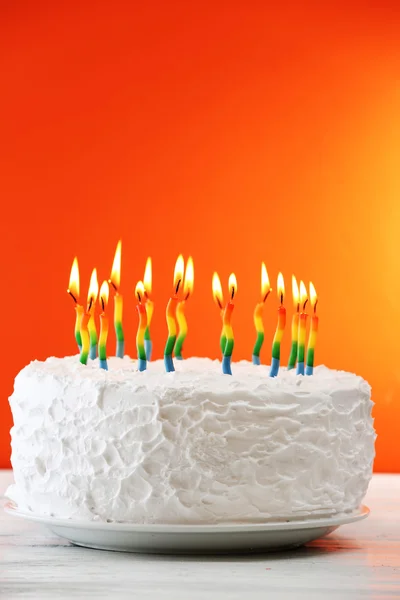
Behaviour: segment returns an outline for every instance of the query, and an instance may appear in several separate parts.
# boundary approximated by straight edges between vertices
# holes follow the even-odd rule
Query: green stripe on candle
[[[138,356],[140,360],[146,361],[146,356],[145,349],[143,345],[139,345],[137,346]]]
[[[80,362],[85,365],[87,364],[88,358],[88,352],[81,352],[80,358]]]
[[[178,336],[175,347],[175,356],[180,359],[181,357],[182,359],[182,352],[183,344],[185,340],[186,336],[186,334],[182,334]]]
[[[99,359],[102,360],[106,360],[106,346],[104,345],[99,345]]]
[[[176,335],[172,336],[169,336],[167,340],[164,352],[164,355],[172,355],[173,350],[175,345],[176,339]]]
[[[263,332],[258,332],[257,337],[256,343],[255,343],[253,351],[253,355],[259,357],[261,349],[262,346],[264,341],[264,337],[265,337]]]
[[[314,366],[314,350],[313,348],[309,348],[307,354],[307,366],[312,367]]]
[[[75,337],[78,347],[81,348],[82,346],[82,340],[80,330],[77,330],[75,333]]]
[[[150,330],[148,326],[147,326],[145,330],[144,337],[145,340],[151,340],[150,334]]]
[[[304,363],[305,347],[304,345],[299,345],[298,348],[298,362],[300,362]]]
[[[223,353],[225,357],[230,357],[232,354],[234,346],[234,339],[227,339],[224,351],[224,353]]]
[[[221,335],[220,340],[220,346],[222,354],[224,354],[227,341],[226,337],[225,335]]]
[[[297,341],[293,341],[291,346],[291,350],[289,359],[288,364],[288,369],[292,369],[295,367],[297,358],[298,347],[298,343]]]
[[[124,335],[123,331],[122,324],[121,322],[115,322],[115,327],[116,337],[118,342],[123,342],[124,340]]]
[[[280,343],[278,342],[274,342],[272,348],[272,357],[278,360],[280,360]]]

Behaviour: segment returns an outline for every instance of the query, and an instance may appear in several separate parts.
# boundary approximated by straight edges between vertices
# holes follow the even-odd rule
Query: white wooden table
[[[400,475],[375,475],[365,502],[373,511],[367,520],[340,528],[336,533],[297,550],[284,553],[245,556],[195,557],[144,555],[116,553],[79,548],[51,535],[42,526],[11,517],[0,510],[0,599],[11,600],[15,598],[48,600],[81,598],[106,599],[122,598],[149,600],[272,600],[293,599],[297,600],[364,599],[400,600]],[[0,498],[12,477],[11,471],[0,471]]]

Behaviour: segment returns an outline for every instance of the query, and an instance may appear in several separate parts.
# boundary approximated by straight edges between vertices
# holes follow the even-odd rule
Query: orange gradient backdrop
[[[9,467],[9,430],[12,422],[7,399],[12,391],[14,375],[31,360],[74,353],[74,310],[66,291],[72,258],[78,254],[84,295],[93,265],[98,268],[100,279],[108,277],[117,240],[123,239],[122,286],[125,302],[126,351],[133,355],[137,319],[133,292],[149,254],[153,257],[155,314],[152,327],[156,357],[160,357],[166,337],[165,307],[171,288],[176,254],[194,255],[196,288],[186,310],[190,329],[184,353],[217,357],[221,321],[211,295],[211,273],[217,269],[225,285],[231,270],[238,276],[238,295],[233,321],[236,339],[234,358],[250,358],[255,336],[251,314],[259,298],[260,262],[265,260],[274,289],[279,269],[285,274],[289,326],[291,313],[290,274],[313,281],[319,294],[320,328],[316,362],[356,372],[371,382],[378,430],[376,471],[399,471],[400,393],[399,348],[400,300],[400,47],[397,30],[400,11],[395,2],[287,2],[283,4],[263,2],[94,2],[81,4],[57,2],[51,7],[29,2],[4,3],[1,8],[0,31],[2,87],[0,147],[2,292],[1,297],[0,466]],[[278,303],[274,293],[267,301],[265,313],[266,337],[262,360],[268,362]],[[287,326],[283,346],[285,361],[289,353],[290,331]]]

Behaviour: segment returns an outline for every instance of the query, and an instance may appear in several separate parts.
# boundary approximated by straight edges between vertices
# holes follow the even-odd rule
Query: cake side
[[[22,509],[63,518],[93,519],[145,523],[213,523],[262,522],[271,519],[327,515],[356,509],[362,501],[372,474],[375,435],[371,413],[370,387],[363,379],[352,374],[317,367],[313,377],[303,377],[283,370],[277,378],[268,378],[268,368],[244,362],[235,364],[233,377],[221,375],[219,362],[206,359],[188,359],[178,364],[176,373],[164,374],[162,361],[151,362],[147,371],[139,374],[130,360],[110,359],[110,371],[99,370],[95,362],[83,367],[75,356],[32,363],[17,376],[10,402],[15,423],[12,429],[12,459],[15,481],[6,494]]]

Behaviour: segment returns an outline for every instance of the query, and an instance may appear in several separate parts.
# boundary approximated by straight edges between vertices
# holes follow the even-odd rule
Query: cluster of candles
[[[122,325],[123,299],[120,290],[121,256],[121,240],[117,246],[109,280],[104,280],[99,290],[96,269],[93,269],[90,281],[86,311],[80,303],[79,296],[80,286],[78,260],[74,259],[71,271],[68,292],[74,301],[76,313],[75,328],[75,338],[79,348],[81,363],[87,364],[88,358],[95,359],[98,351],[100,368],[107,370],[107,350],[108,324],[107,309],[110,286],[114,293],[114,324],[116,335],[116,357],[124,358],[124,334]],[[164,361],[166,372],[175,371],[173,357],[182,361],[182,350],[188,329],[185,314],[185,305],[193,291],[194,279],[194,262],[190,256],[186,265],[181,254],[177,259],[174,272],[173,291],[166,308],[168,336],[164,352]],[[299,287],[296,278],[292,275],[292,291],[295,310],[292,320],[292,340],[288,369],[296,369],[297,374],[313,375],[314,355],[318,329],[318,318],[316,312],[318,298],[313,285],[310,281],[310,301],[312,308],[312,314],[307,353],[305,353],[308,293],[302,280]],[[136,284],[135,293],[139,320],[136,341],[139,371],[144,371],[147,367],[147,361],[151,361],[152,347],[150,328],[155,303],[151,300],[152,286],[152,260],[148,257],[143,279]],[[234,344],[234,336],[231,321],[237,289],[237,281],[235,275],[231,274],[228,281],[229,299],[225,304],[219,275],[215,272],[212,279],[213,297],[220,311],[222,320],[222,329],[220,340],[223,373],[231,375],[231,361]],[[277,279],[277,293],[279,302],[277,326],[273,341],[270,374],[271,378],[277,376],[280,365],[281,343],[286,323],[286,310],[284,306],[285,289],[283,276],[280,272]],[[260,353],[264,340],[263,311],[264,305],[272,290],[269,283],[268,274],[264,263],[261,265],[261,298],[254,311],[254,322],[257,334],[252,357],[254,365],[260,365]],[[95,314],[97,299],[101,308],[99,337],[96,329]]]

